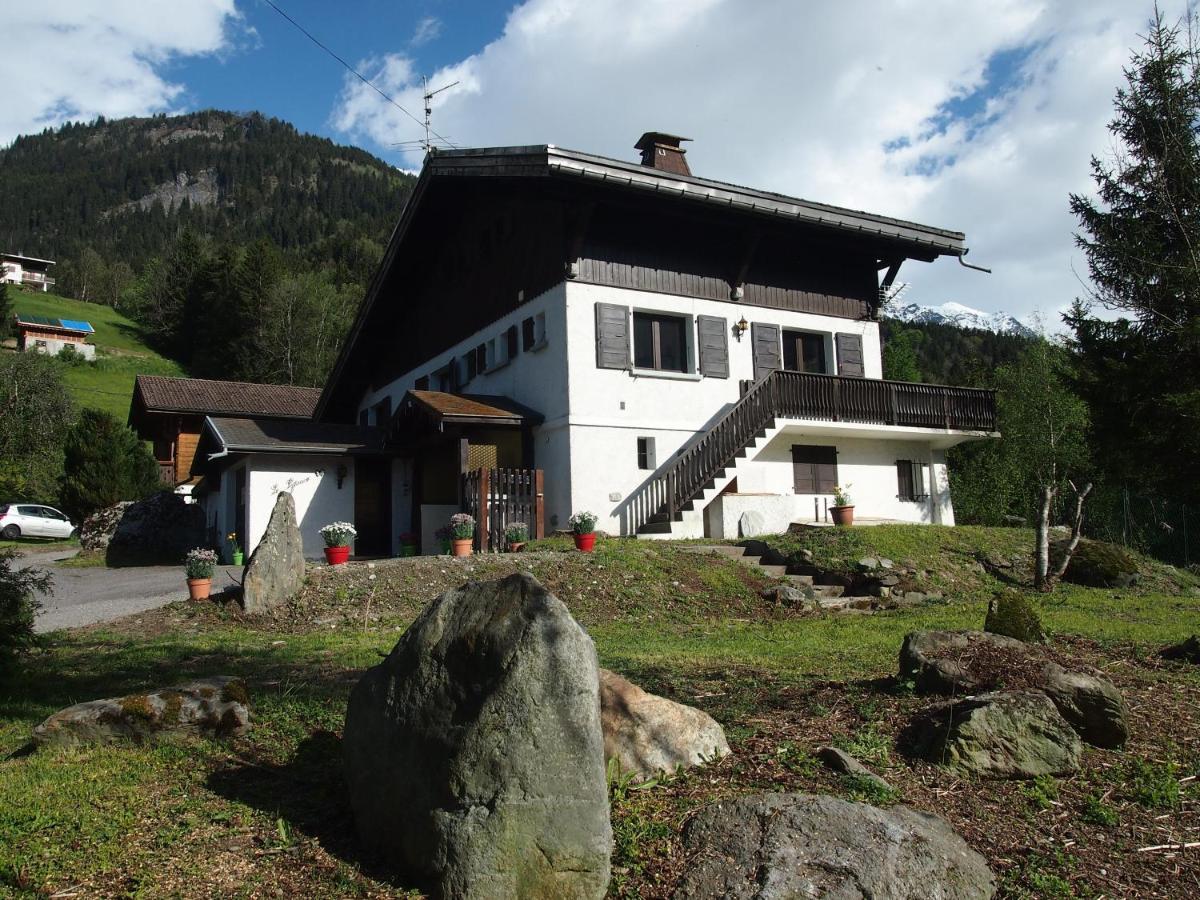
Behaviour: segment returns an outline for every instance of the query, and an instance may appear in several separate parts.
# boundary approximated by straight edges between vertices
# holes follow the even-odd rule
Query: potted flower
[[[460,512],[451,516],[449,523],[451,535],[453,556],[463,557],[472,555],[476,523],[474,517],[467,513]]]
[[[350,542],[357,536],[357,531],[351,523],[345,522],[335,522],[326,525],[319,530],[326,545],[324,551],[327,562],[330,566],[345,564],[348,560],[350,553]]]
[[[452,548],[453,530],[450,525],[445,525],[435,530],[435,537],[440,543],[440,552],[444,555],[449,554]]]
[[[399,535],[399,555],[402,557],[411,557],[417,555],[418,537],[415,533],[411,532],[404,532]]]
[[[232,565],[239,566],[243,565],[244,555],[238,541],[236,532],[230,532],[227,536],[227,540],[229,544]]]
[[[528,539],[528,526],[523,522],[515,522],[509,524],[505,530],[505,537],[510,554],[520,551]]]
[[[218,560],[216,552],[210,549],[194,548],[186,554],[185,567],[190,599],[194,601],[207,600],[210,595],[212,576]]]
[[[849,494],[840,486],[834,486],[834,505],[830,507],[833,523],[838,526],[848,526],[853,525],[854,513],[854,504]]]
[[[577,549],[583,552],[593,552],[596,537],[594,529],[598,518],[594,513],[584,511],[573,514],[568,521],[573,533],[574,541]]]

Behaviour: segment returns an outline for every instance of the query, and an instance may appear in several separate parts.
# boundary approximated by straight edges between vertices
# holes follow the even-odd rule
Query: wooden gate
[[[500,552],[506,545],[505,530],[509,524],[526,523],[530,539],[544,538],[543,491],[543,471],[539,469],[499,468],[480,468],[462,474],[462,510],[472,515],[476,521],[475,549],[479,552]]]

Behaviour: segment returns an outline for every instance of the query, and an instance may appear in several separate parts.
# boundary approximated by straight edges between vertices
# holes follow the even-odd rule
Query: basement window
[[[928,499],[927,478],[926,466],[923,462],[908,460],[898,460],[896,464],[898,485],[898,498],[903,501],[921,502]]]

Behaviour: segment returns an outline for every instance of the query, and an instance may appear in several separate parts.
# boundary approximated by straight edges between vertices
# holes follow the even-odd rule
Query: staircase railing
[[[707,431],[645,485],[643,508],[656,509],[670,520],[749,445],[760,432],[772,426],[776,418],[787,418],[971,431],[994,431],[996,426],[995,393],[989,390],[784,371],[775,371],[753,384],[738,402],[724,413]]]

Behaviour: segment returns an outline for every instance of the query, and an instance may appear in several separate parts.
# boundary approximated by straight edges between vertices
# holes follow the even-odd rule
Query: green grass
[[[893,675],[903,634],[924,627],[981,628],[989,595],[1001,585],[975,565],[973,548],[1002,546],[1014,553],[1030,543],[1027,531],[871,528],[809,539],[829,543],[826,555],[869,547],[881,553],[917,557],[929,580],[960,586],[942,602],[869,616],[803,618],[751,607],[756,585],[745,566],[683,554],[676,546],[617,540],[601,540],[596,554],[533,554],[476,561],[401,561],[376,566],[380,620],[363,625],[359,589],[367,569],[353,566],[335,579],[313,576],[296,618],[252,623],[216,608],[183,604],[102,630],[55,634],[0,692],[0,896],[49,895],[81,884],[94,894],[129,896],[346,896],[402,894],[357,852],[340,772],[339,737],[348,693],[358,674],[392,648],[416,605],[458,578],[491,576],[503,565],[529,566],[567,602],[595,640],[601,662],[658,691],[704,706],[728,724],[737,766],[768,756],[797,778],[828,778],[843,794],[881,804],[899,799],[871,785],[827,776],[811,755],[806,731],[763,745],[772,722],[749,684],[789,698],[786,705],[847,723],[842,743],[870,764],[904,775],[888,735],[886,706],[877,694],[846,704],[846,689]],[[4,759],[25,744],[35,723],[74,702],[143,691],[208,674],[243,675],[250,683],[255,722],[252,734],[229,745],[205,741],[144,747],[98,747]],[[1065,587],[1048,598],[1035,597],[1049,631],[1113,643],[1142,654],[1200,629],[1200,599],[1188,581],[1174,594],[1156,588],[1184,575],[1144,562],[1148,587],[1125,591]],[[669,863],[661,854],[683,815],[664,820],[659,788],[638,791],[615,783],[616,890]],[[1118,764],[1112,770],[1135,784],[1129,802],[1162,808],[1179,804],[1175,769]],[[1023,883],[1054,894],[1073,876],[1068,864],[1032,859],[1021,867]],[[1053,799],[1049,781],[1016,805],[1036,810]],[[1086,815],[1108,823],[1116,815],[1097,794]],[[800,693],[832,682],[843,686],[810,701]],[[340,608],[350,611],[331,627],[326,616]],[[396,608],[386,602],[399,594],[412,595]]]
[[[135,376],[139,374],[182,376],[187,375],[179,364],[160,355],[147,345],[141,327],[110,307],[65,298],[50,294],[16,291],[14,295],[14,310],[21,314],[86,320],[96,329],[90,341],[96,345],[98,352],[96,361],[91,363],[62,364],[61,368],[65,383],[78,406],[105,410],[123,421],[128,413]]]

